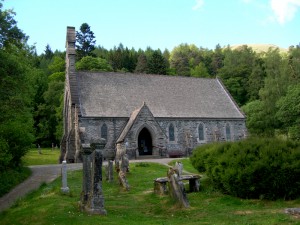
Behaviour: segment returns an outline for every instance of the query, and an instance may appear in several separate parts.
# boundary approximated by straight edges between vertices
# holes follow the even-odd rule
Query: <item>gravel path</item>
[[[61,175],[61,166],[59,163],[54,165],[49,165],[31,166],[28,167],[32,170],[32,175],[26,180],[22,183],[17,186],[4,196],[0,198],[0,212],[12,206],[15,201],[20,198],[24,196],[30,192],[39,188],[42,183],[49,183]],[[130,160],[130,163],[139,162],[153,162],[162,164],[167,165],[167,163],[175,159],[171,158],[162,158],[158,159],[154,159],[134,160]],[[66,164],[69,171],[82,169],[82,163],[76,163],[74,164]]]

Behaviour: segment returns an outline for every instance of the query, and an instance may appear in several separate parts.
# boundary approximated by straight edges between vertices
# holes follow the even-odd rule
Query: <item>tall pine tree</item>
[[[93,50],[95,49],[96,40],[94,40],[95,38],[93,31],[91,31],[90,27],[87,23],[83,23],[80,27],[80,31],[76,31],[76,43],[78,43],[76,46],[76,55],[78,59],[79,60],[84,57],[87,56],[96,56],[93,54]]]

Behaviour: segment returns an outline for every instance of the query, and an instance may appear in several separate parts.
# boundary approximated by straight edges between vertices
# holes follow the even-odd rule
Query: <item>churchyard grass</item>
[[[55,147],[52,151],[52,148],[41,148],[41,153],[40,155],[37,148],[33,149],[30,149],[28,152],[22,159],[25,166],[36,165],[56,164],[58,163],[59,156],[60,154],[60,150],[56,148]]]
[[[176,162],[181,162],[183,165],[183,169],[188,172],[190,173],[194,173],[197,174],[198,172],[192,165],[190,162],[190,159],[188,158],[178,158],[180,159],[175,159],[168,163],[170,166],[174,166]]]
[[[79,210],[78,203],[80,199],[81,187],[82,171],[68,171],[68,186],[70,189],[70,194],[63,194],[60,192],[61,184],[60,178],[49,184],[44,184],[37,190],[26,196],[23,200],[19,200],[13,207],[0,214],[0,224],[4,225],[9,224],[90,224],[103,224],[108,225],[112,224],[149,225],[162,224],[160,225],[205,224],[246,224],[253,225],[276,224],[300,224],[300,220],[284,213],[284,208],[295,207],[299,207],[300,203],[300,199],[292,201],[283,201],[245,200],[228,196],[220,193],[212,188],[207,179],[203,179],[200,192],[187,194],[191,207],[186,209],[179,208],[168,196],[159,196],[153,193],[153,179],[165,176],[168,168],[162,165],[153,163],[136,163],[130,165],[130,171],[127,175],[130,186],[130,191],[126,193],[118,184],[114,173],[115,180],[111,183],[106,182],[103,178],[103,192],[105,200],[104,207],[107,211],[107,216],[89,215]],[[185,170],[189,168],[187,160],[184,166]]]

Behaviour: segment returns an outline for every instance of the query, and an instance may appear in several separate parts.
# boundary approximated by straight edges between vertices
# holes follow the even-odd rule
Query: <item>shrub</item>
[[[206,162],[208,157],[213,151],[217,151],[217,146],[219,146],[221,145],[217,143],[214,143],[210,144],[202,145],[198,147],[194,150],[192,155],[190,158],[190,160],[193,166],[200,172],[205,172],[206,170]]]
[[[8,169],[4,171],[0,171],[0,197],[1,197],[7,193],[13,188],[17,185],[22,182],[26,179],[31,175],[31,171],[29,168],[25,167],[19,167],[12,169]]]
[[[201,147],[195,150],[191,158],[192,164],[201,172],[206,171],[207,176],[211,179],[214,186],[223,192],[231,195],[243,198],[262,198],[275,200],[279,198],[288,199],[293,199],[300,196],[300,144],[296,142],[279,140],[280,139],[263,139],[253,138],[237,142],[229,143],[215,144]]]

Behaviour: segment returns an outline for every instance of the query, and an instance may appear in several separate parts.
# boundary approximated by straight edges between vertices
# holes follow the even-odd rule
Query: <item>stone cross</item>
[[[62,163],[62,171],[61,169],[62,177],[62,184],[61,191],[64,193],[69,193],[69,187],[67,185],[67,164],[65,160]]]

